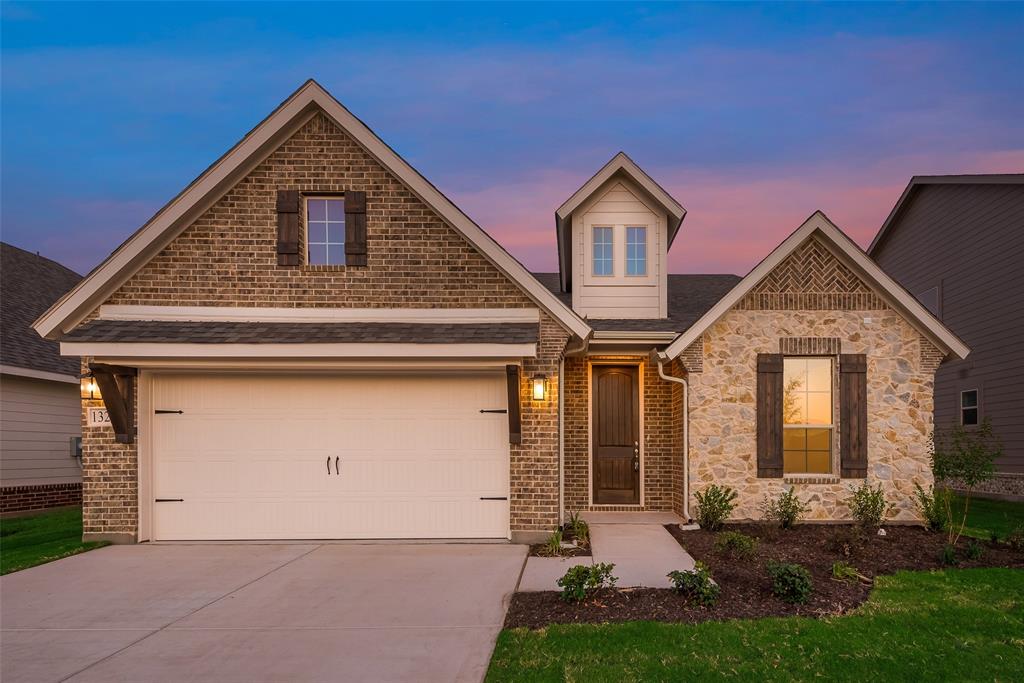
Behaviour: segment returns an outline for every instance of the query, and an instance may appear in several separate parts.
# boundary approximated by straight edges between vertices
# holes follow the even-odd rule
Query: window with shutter
[[[862,478],[867,476],[867,371],[866,354],[843,354],[839,356],[840,374],[840,458],[841,478]]]
[[[300,266],[299,239],[299,222],[300,198],[298,190],[279,190],[277,194],[276,207],[278,222],[277,247],[278,265],[285,266]]]
[[[784,357],[783,366],[783,474],[799,473],[804,474],[828,474],[832,472],[833,410],[833,362],[831,357]]]
[[[339,197],[323,197],[311,196],[305,198],[306,212],[306,224],[307,264],[312,265],[345,265],[346,219],[345,201]]]

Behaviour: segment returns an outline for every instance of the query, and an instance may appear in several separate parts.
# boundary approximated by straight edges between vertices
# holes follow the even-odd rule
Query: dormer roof
[[[597,191],[611,179],[617,177],[626,177],[642,190],[668,214],[668,248],[672,244],[686,212],[682,205],[657,183],[628,156],[620,151],[556,210],[555,219],[559,257],[560,285],[563,292],[571,291],[572,251],[570,247],[572,214]]]

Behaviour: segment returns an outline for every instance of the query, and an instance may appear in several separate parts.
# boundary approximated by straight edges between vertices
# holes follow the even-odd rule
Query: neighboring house
[[[1003,444],[1003,455],[997,462],[997,477],[982,487],[985,492],[1024,499],[1024,270],[1024,174],[998,175],[914,176],[870,245],[869,254],[973,349],[969,358],[942,365],[935,377],[935,420],[938,427],[962,424],[970,428],[988,418]]]
[[[81,499],[81,468],[74,443],[81,435],[81,406],[78,359],[60,356],[59,343],[41,338],[32,328],[32,322],[52,304],[81,281],[81,276],[53,261],[5,243],[0,243],[0,513],[14,513],[80,503]]]
[[[966,357],[968,349],[819,212],[815,213],[745,277],[667,274],[667,251],[674,241],[686,243],[683,207],[623,154],[617,155],[555,212],[561,273],[533,275],[315,82],[309,81],[157,214],[34,325],[94,373],[110,423],[94,401],[84,403],[84,520],[86,537],[116,540],[358,538],[498,538],[539,541],[571,510],[667,511],[687,516],[695,491],[717,482],[740,490],[736,518],[757,517],[761,498],[795,486],[817,520],[846,519],[849,484],[881,482],[900,520],[914,520],[913,485],[932,482],[928,462],[933,372],[945,356]]]

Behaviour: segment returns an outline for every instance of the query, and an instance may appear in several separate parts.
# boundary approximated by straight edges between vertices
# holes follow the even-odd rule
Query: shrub
[[[955,546],[949,543],[945,543],[939,553],[939,560],[942,565],[951,566],[957,564]]]
[[[809,510],[808,506],[798,499],[794,489],[790,488],[779,496],[776,500],[772,500],[766,495],[761,505],[761,509],[765,519],[778,523],[781,528],[786,529],[792,528],[805,512]]]
[[[714,543],[715,550],[729,554],[739,558],[748,559],[752,557],[756,552],[758,545],[758,540],[741,532],[731,531],[720,532]]]
[[[992,544],[996,544],[1000,542],[1001,538],[998,532],[994,530],[990,530],[989,535],[989,539]]]
[[[984,552],[984,548],[979,541],[975,539],[971,539],[968,543],[966,550],[967,558],[971,560],[977,560],[981,558]]]
[[[915,483],[915,496],[917,506],[922,515],[929,530],[935,532],[943,532],[949,524],[948,509],[947,501],[952,494],[948,489],[940,488],[936,490],[933,486],[927,493],[919,484]]]
[[[784,601],[793,604],[801,604],[807,601],[812,591],[812,584],[810,575],[807,569],[796,563],[773,563],[768,564],[767,570],[772,581],[772,593]]]
[[[605,587],[614,587],[618,579],[611,573],[615,565],[607,563],[599,563],[592,565],[577,565],[570,568],[565,575],[557,580],[557,585],[562,588],[561,597],[568,602],[581,602],[596,590]]]
[[[832,573],[833,578],[842,581],[853,581],[859,579],[859,573],[857,569],[851,565],[843,561],[833,562]]]
[[[562,548],[563,532],[560,530],[555,530],[539,548],[538,553],[544,556],[557,557],[562,554]]]
[[[853,517],[859,525],[867,529],[876,529],[881,526],[886,516],[895,506],[887,502],[880,483],[876,489],[872,487],[865,481],[858,487],[850,487],[852,494],[852,499],[849,506]]]
[[[694,496],[697,501],[696,518],[701,527],[710,531],[715,531],[721,528],[724,522],[728,518],[735,506],[733,501],[738,497],[738,493],[730,487],[712,484],[703,491],[694,492]]]
[[[1024,524],[1019,524],[1004,538],[1005,542],[1014,550],[1020,552],[1024,552]]]
[[[948,523],[947,532],[947,541],[951,546],[956,544],[966,525],[973,490],[981,484],[993,478],[995,474],[995,460],[1002,455],[1002,445],[992,428],[990,421],[986,417],[978,427],[969,429],[960,424],[945,430],[937,429],[933,435],[931,462],[935,480],[941,482],[957,482],[962,489],[963,505],[955,520],[950,495],[944,502]]]
[[[864,540],[864,535],[861,527],[847,526],[843,526],[838,528],[831,534],[826,542],[827,549],[837,554],[847,557],[851,556],[862,544]]]
[[[675,590],[681,594],[689,601],[702,606],[712,606],[718,599],[721,591],[720,586],[714,583],[709,569],[704,563],[697,561],[693,570],[681,571],[677,570],[670,572],[667,576],[672,583]]]

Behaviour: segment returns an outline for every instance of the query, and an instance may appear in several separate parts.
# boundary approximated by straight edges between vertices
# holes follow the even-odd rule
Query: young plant
[[[547,539],[538,551],[544,556],[553,557],[559,557],[562,553],[562,546],[563,534],[561,530],[555,530]]]
[[[589,530],[589,526],[587,522],[583,520],[578,512],[570,513],[568,526],[572,531],[577,546],[581,548],[588,548],[590,543]]]
[[[577,565],[570,568],[565,575],[557,580],[557,585],[562,588],[561,597],[568,602],[581,602],[598,589],[606,587],[614,587],[618,579],[611,573],[615,565],[608,563],[599,563],[592,565]]]
[[[1006,536],[1004,540],[1010,548],[1018,552],[1024,552],[1024,524],[1019,524]]]
[[[730,487],[712,484],[703,491],[698,491],[694,493],[697,504],[695,515],[698,523],[701,527],[710,531],[716,531],[720,529],[735,507],[734,501],[738,497],[738,493]]]
[[[947,566],[953,566],[957,564],[955,546],[951,545],[953,544],[945,543],[939,553],[939,560],[942,565]]]
[[[852,498],[849,506],[853,517],[858,524],[865,529],[872,530],[878,529],[882,524],[887,514],[894,508],[893,504],[887,502],[880,483],[876,489],[872,487],[865,481],[858,487],[850,487]]]
[[[859,573],[855,567],[843,561],[839,561],[832,564],[832,577],[841,581],[853,581],[859,579]]]
[[[719,534],[716,539],[714,545],[715,550],[721,552],[743,559],[749,559],[755,555],[758,545],[758,539],[739,532],[731,531],[726,531]]]
[[[777,499],[773,500],[766,495],[760,507],[766,520],[776,522],[783,529],[791,529],[808,510],[809,506],[803,503],[797,496],[793,487],[781,494]]]
[[[994,461],[1002,455],[1002,444],[992,429],[990,421],[986,418],[977,428],[968,429],[961,425],[945,430],[937,430],[933,436],[931,461],[934,477],[938,482],[956,483],[964,489],[962,514],[954,514],[951,495],[944,502],[947,518],[950,522],[947,532],[947,542],[954,547],[965,527],[972,495],[975,488],[994,477],[995,473]]]
[[[980,542],[975,539],[971,539],[968,543],[966,551],[967,558],[971,560],[979,560],[982,556],[984,552],[984,548]]]
[[[947,511],[949,508],[948,501],[951,496],[949,489],[932,487],[927,493],[919,484],[915,482],[915,497],[917,506],[922,515],[929,530],[935,532],[945,531],[949,525],[949,519]]]
[[[772,593],[784,601],[793,604],[806,603],[812,591],[812,584],[809,572],[801,565],[794,563],[773,563],[768,564],[767,570],[772,581]]]
[[[683,595],[688,601],[706,607],[712,606],[718,599],[721,591],[720,586],[713,581],[710,571],[703,562],[697,561],[693,570],[682,571],[674,570],[667,575],[676,591]]]

